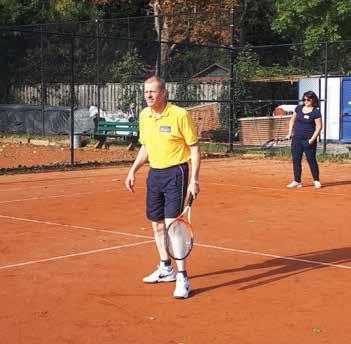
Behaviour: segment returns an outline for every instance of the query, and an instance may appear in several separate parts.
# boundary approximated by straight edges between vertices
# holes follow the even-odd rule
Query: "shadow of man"
[[[195,295],[219,288],[245,283],[247,284],[238,289],[241,290],[249,289],[274,282],[295,275],[318,269],[329,267],[336,267],[348,269],[351,269],[351,266],[340,265],[351,261],[351,247],[346,247],[344,248],[340,248],[307,253],[292,256],[270,259],[264,262],[256,264],[252,264],[239,268],[221,270],[193,276],[190,278],[193,279],[217,275],[234,274],[232,273],[254,270],[265,270],[263,271],[251,276],[236,279],[202,288],[193,289],[191,294]]]

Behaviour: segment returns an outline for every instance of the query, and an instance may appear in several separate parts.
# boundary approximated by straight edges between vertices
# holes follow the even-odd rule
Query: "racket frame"
[[[191,207],[194,199],[192,194],[190,193],[187,204],[181,214],[176,218],[166,227],[164,236],[165,246],[167,253],[172,259],[177,260],[185,260],[190,254],[192,250],[194,242],[193,233],[193,228],[191,222]],[[191,239],[189,248],[187,254],[183,257],[176,257],[170,252],[169,247],[169,243],[170,243],[169,239],[168,232],[170,228],[175,222],[181,222],[185,223],[187,228],[190,233]],[[187,217],[186,215],[187,212]]]

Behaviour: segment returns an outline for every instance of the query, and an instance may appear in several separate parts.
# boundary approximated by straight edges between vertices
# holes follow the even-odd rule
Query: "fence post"
[[[100,35],[99,24],[99,19],[96,19],[97,24],[96,33],[96,69],[97,73],[96,75],[97,81],[96,79],[97,85],[97,102],[98,114],[97,116],[99,119],[100,115],[101,100],[100,97],[100,53],[99,55],[100,46],[99,33]]]
[[[327,101],[328,95],[328,42],[325,42],[325,60],[324,69],[325,67],[324,73],[325,77],[324,94],[324,124],[323,153],[326,153],[327,145],[327,117],[328,99]]]
[[[41,25],[41,44],[40,48],[41,52],[41,59],[40,63],[41,73],[41,100],[42,120],[42,136],[45,136],[45,109],[46,97],[46,93],[44,77],[44,55],[43,48],[44,50],[43,33],[43,25]]]
[[[76,35],[72,34],[71,39],[71,79],[70,88],[71,98],[71,102],[70,125],[70,134],[71,132],[70,139],[70,147],[71,165],[74,165],[74,117],[75,97],[75,93],[74,88],[75,84],[74,75],[74,42],[75,36]]]
[[[234,69],[235,56],[234,43],[234,37],[235,33],[234,24],[235,19],[234,16],[234,11],[233,7],[230,11],[230,79],[229,92],[230,102],[229,125],[229,136],[228,138],[229,142],[229,146],[228,151],[231,152],[233,151],[233,137],[235,113],[234,89],[235,88],[234,79],[235,74]]]
[[[162,33],[162,24],[163,18],[164,17],[160,16],[158,18],[159,23],[158,42],[158,53],[156,69],[156,75],[160,77],[164,76],[162,74],[162,37],[161,39]]]

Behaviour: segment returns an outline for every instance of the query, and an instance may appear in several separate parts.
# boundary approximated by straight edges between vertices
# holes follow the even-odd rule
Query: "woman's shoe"
[[[320,181],[315,180],[314,183],[315,188],[319,189],[320,188],[323,186],[321,185]]]
[[[286,186],[288,187],[286,188],[301,188],[302,186],[303,185],[299,182],[294,181],[292,182]]]

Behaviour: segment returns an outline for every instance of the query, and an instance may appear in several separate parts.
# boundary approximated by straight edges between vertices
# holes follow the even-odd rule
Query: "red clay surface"
[[[193,215],[196,244],[188,266],[193,293],[188,300],[176,300],[172,298],[174,283],[147,285],[141,282],[142,277],[153,270],[158,261],[150,227],[144,213],[146,167],[141,170],[137,179],[137,192],[129,195],[122,185],[128,168],[115,168],[5,176],[0,177],[0,309],[1,343],[31,344],[38,343],[112,343],[251,343],[284,344],[309,343],[350,343],[351,255],[351,186],[350,165],[325,163],[320,165],[324,188],[317,190],[312,187],[308,171],[304,165],[304,188],[290,191],[284,187],[291,179],[291,164],[285,161],[224,159],[202,163],[201,194],[194,204]]]
[[[32,167],[32,166],[69,163],[71,158],[69,146],[38,146],[26,144],[0,143],[0,168],[12,168],[22,166]],[[75,157],[75,162],[79,163],[86,162],[107,162],[119,160],[133,160],[136,156],[138,150],[130,151],[127,150],[126,146],[113,146],[109,149],[96,149],[92,146],[88,146],[83,148],[75,149],[74,153]]]

